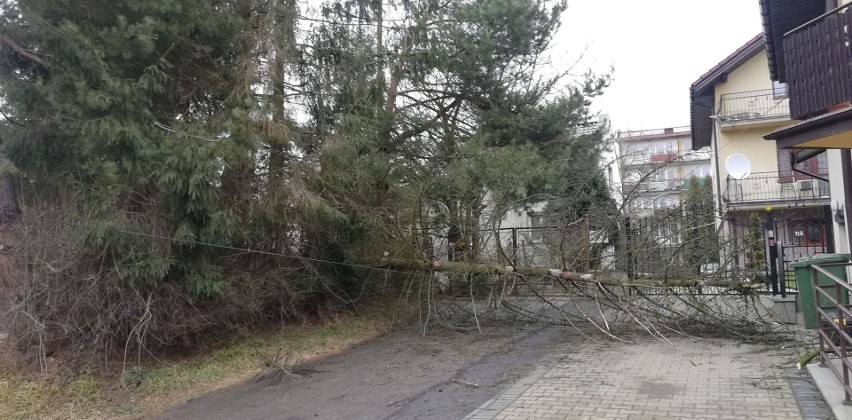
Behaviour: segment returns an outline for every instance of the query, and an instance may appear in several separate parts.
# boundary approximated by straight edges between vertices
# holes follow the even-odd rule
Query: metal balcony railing
[[[839,278],[825,268],[831,266],[847,268],[849,263],[839,264],[811,265],[811,280],[813,285],[818,324],[818,334],[820,361],[820,367],[829,367],[841,383],[845,394],[844,405],[852,405],[852,391],[849,380],[852,364],[849,358],[849,353],[852,348],[852,338],[850,334],[852,330],[852,311],[848,303],[852,286],[844,280]],[[829,359],[829,355],[833,355],[835,359]]]
[[[815,19],[785,34],[783,41],[784,57],[784,64],[786,68],[786,80],[791,100],[790,105],[790,113],[794,119],[805,119],[825,112],[832,106],[852,100],[852,2]]]
[[[704,160],[710,160],[710,152],[707,150],[691,151],[693,150],[656,153],[639,150],[641,151],[629,152],[624,157],[624,166],[663,166],[680,162],[690,162]]]
[[[741,204],[759,202],[779,201],[816,200],[829,198],[829,183],[818,179],[797,180],[781,178],[777,172],[766,172],[764,173],[754,173],[743,179],[734,179],[729,177],[726,181],[726,190],[723,197],[728,204]]]
[[[790,112],[789,102],[785,91],[768,89],[770,90],[764,90],[741,92],[721,95],[720,102],[720,109],[718,116],[722,122],[732,122],[758,120],[785,118],[789,118]]]
[[[646,180],[638,183],[633,182],[629,183],[623,183],[622,186],[623,194],[627,196],[650,192],[660,192],[679,191],[684,189],[688,184],[688,180],[664,180],[660,181]]]

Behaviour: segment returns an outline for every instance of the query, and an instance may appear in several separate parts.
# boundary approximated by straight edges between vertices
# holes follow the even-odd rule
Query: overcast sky
[[[605,95],[595,103],[596,110],[609,114],[614,130],[633,130],[683,126],[689,124],[689,86],[700,76],[750,39],[762,31],[758,0],[717,0],[708,2],[693,0],[646,0],[642,1],[622,0],[568,0],[569,6],[562,19],[562,26],[555,40],[554,66],[569,66],[585,51],[585,55],[575,71],[579,73],[590,68],[596,71],[607,71],[611,64],[615,67],[613,83]]]

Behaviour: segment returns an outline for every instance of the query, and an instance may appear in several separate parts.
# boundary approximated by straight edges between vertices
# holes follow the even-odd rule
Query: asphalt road
[[[568,327],[543,324],[527,325],[516,322],[484,326],[483,332],[458,332],[446,329],[432,329],[424,336],[417,325],[409,326],[340,354],[304,367],[302,374],[256,380],[231,388],[209,394],[168,410],[156,418],[167,419],[364,419],[459,418],[463,417],[531,371],[548,353],[583,339]]]

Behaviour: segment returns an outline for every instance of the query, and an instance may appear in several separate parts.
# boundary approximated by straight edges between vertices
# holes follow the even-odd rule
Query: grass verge
[[[169,407],[186,402],[203,394],[243,382],[263,371],[265,362],[279,355],[288,355],[290,362],[305,363],[335,354],[381,335],[391,322],[384,312],[373,311],[356,315],[345,315],[319,323],[288,327],[277,333],[240,339],[215,350],[178,361],[165,361],[152,366],[128,368],[120,377],[104,377],[91,373],[83,373],[71,379],[45,375],[25,375],[18,373],[0,373],[0,418],[38,418],[51,419],[84,418],[134,418],[156,414]]]

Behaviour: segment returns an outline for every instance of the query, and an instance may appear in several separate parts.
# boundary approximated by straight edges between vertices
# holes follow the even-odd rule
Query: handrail
[[[811,267],[826,276],[830,279],[835,283],[851,292],[852,292],[852,285],[847,283],[843,280],[837,277],[833,274],[827,271],[819,265],[812,265]],[[849,263],[844,263],[842,264],[832,264],[830,265],[826,264],[826,266],[849,266]]]
[[[849,353],[852,349],[852,337],[847,329],[852,327],[852,310],[847,302],[852,291],[852,285],[828,271],[824,267],[850,267],[852,263],[830,263],[822,265],[811,265],[811,280],[814,294],[818,328],[818,334],[820,361],[820,367],[829,367],[843,386],[845,398],[843,404],[852,406],[852,387],[850,387],[850,372],[852,372],[852,363],[849,359]],[[828,354],[836,355],[840,360],[840,369],[828,361]],[[821,297],[831,303],[824,306]],[[836,314],[830,314],[826,309],[833,309]],[[821,284],[825,279],[829,280],[826,284]]]
[[[844,9],[849,8],[852,4],[852,3],[847,3],[829,11],[798,26],[784,33],[783,37],[787,37],[793,33],[801,30],[814,24],[819,22],[832,15],[840,13]]]

